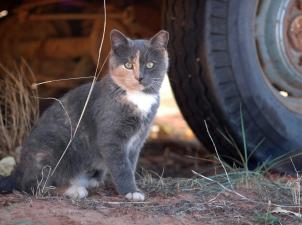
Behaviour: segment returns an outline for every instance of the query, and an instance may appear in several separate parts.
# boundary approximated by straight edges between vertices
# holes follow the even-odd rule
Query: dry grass
[[[250,172],[246,177],[246,171],[229,172],[229,178],[234,189],[230,189],[231,187],[229,181],[224,174],[217,175],[205,178],[198,176],[190,178],[166,178],[143,171],[138,182],[140,187],[145,193],[147,197],[147,202],[130,202],[126,201],[121,197],[117,197],[115,193],[108,187],[101,189],[92,197],[71,203],[85,209],[102,210],[113,213],[115,210],[126,214],[136,212],[148,213],[148,215],[153,215],[162,216],[166,215],[172,218],[190,218],[191,224],[295,224],[302,224],[301,215],[299,212],[299,208],[292,196],[292,190],[287,184],[288,179],[282,177],[270,179],[260,174]],[[246,185],[246,180],[249,184],[248,188]]]
[[[39,116],[39,103],[37,97],[37,89],[33,89],[31,85],[31,81],[34,82],[34,76],[32,72],[24,61],[17,69],[17,65],[14,70],[10,70],[1,65],[0,76],[0,158],[6,155],[11,155],[16,156],[16,148],[22,145],[23,140],[29,133],[33,124]]]
[[[155,204],[141,205],[139,210],[154,211],[157,213],[163,213],[171,215],[177,215],[181,214],[194,215],[195,219],[199,219],[211,221],[229,221],[224,224],[279,224],[283,222],[286,224],[301,224],[301,218],[299,197],[301,190],[297,188],[300,184],[300,178],[292,179],[291,187],[288,184],[288,178],[278,177],[271,179],[262,174],[249,172],[247,177],[246,171],[229,172],[229,179],[223,174],[207,177],[200,176],[197,172],[197,176],[190,179],[166,178],[154,178],[150,175],[144,177],[139,183],[143,190],[151,197],[161,196],[167,198],[164,202],[160,202]],[[192,196],[188,199],[182,199],[182,196]],[[177,199],[174,203],[171,199]],[[232,185],[234,189],[230,189]]]
[[[246,171],[229,172],[229,178],[234,189],[230,189],[229,181],[224,174],[217,175],[205,178],[198,176],[190,178],[164,178],[160,175],[155,175],[146,171],[141,174],[141,178],[138,182],[139,186],[143,190],[147,197],[146,202],[128,202],[122,196],[118,196],[110,183],[91,192],[92,196],[85,199],[75,201],[56,196],[51,196],[40,198],[30,198],[32,202],[39,203],[46,201],[50,202],[54,207],[58,207],[64,203],[64,207],[69,210],[76,208],[85,210],[84,213],[96,211],[101,218],[106,217],[113,221],[115,215],[129,215],[140,219],[141,224],[145,224],[143,217],[137,215],[161,217],[166,216],[175,221],[179,219],[186,218],[189,224],[226,224],[230,225],[241,224],[302,224],[301,214],[299,212],[300,205],[292,197],[292,189],[287,184],[289,178],[285,177],[277,177],[269,178],[263,175],[250,172],[246,177]],[[24,206],[21,201],[19,205],[14,203],[14,207],[24,211]],[[40,209],[35,209],[34,214],[40,213]],[[44,176],[50,174],[46,170]],[[16,200],[12,197],[10,201],[14,202]],[[27,206],[27,210],[31,210],[31,206]],[[53,216],[60,217],[60,213]],[[43,190],[43,184],[39,185]],[[246,180],[249,184],[247,187]]]

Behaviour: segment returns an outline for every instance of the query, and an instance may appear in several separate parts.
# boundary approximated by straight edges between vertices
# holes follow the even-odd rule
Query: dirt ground
[[[155,213],[150,213],[137,210],[131,207],[131,203],[120,203],[116,201],[124,201],[119,198],[101,198],[98,196],[91,197],[84,202],[78,202],[80,203],[59,199],[38,200],[27,198],[20,198],[15,195],[11,195],[0,199],[5,205],[1,211],[0,209],[1,224],[16,224],[20,225],[31,224],[79,224],[113,224],[117,225],[144,224],[182,224],[190,222],[189,216],[185,216],[176,218],[169,215],[159,215]]]
[[[162,140],[157,136],[145,145],[141,155],[137,172],[138,185],[146,195],[146,202],[129,202],[115,192],[112,184],[108,183],[103,187],[92,191],[88,198],[80,201],[75,201],[57,196],[30,196],[26,194],[16,193],[5,195],[0,195],[0,225],[117,225],[158,225],[162,224],[167,225],[190,224],[206,225],[261,224],[266,225],[283,224],[294,225],[302,224],[300,211],[301,197],[300,177],[296,178],[244,171],[234,168],[228,168],[229,180],[220,165],[212,154],[207,153],[195,140],[167,139]]]
[[[104,187],[94,190],[88,198],[80,201],[75,201],[57,196],[40,196],[36,197],[18,193],[0,196],[0,225],[67,225],[91,225],[95,224],[102,225],[128,225],[132,224],[147,225],[169,224],[174,225],[183,224],[187,225],[192,224],[204,225],[209,224],[217,225],[248,224],[287,224],[291,225],[302,224],[300,210],[300,185],[300,179],[273,176],[269,177],[254,173],[247,174],[243,171],[229,172],[230,183],[225,174],[216,175],[208,177],[198,174],[190,178],[161,178],[144,171],[138,183],[140,188],[146,193],[146,202],[128,202],[122,197],[117,195],[112,185],[108,184]]]
[[[278,224],[302,224],[302,221],[296,214],[299,210],[291,201],[292,197],[289,192],[283,192],[278,189],[278,183],[264,181],[257,176],[257,182],[251,180],[250,183],[254,187],[242,187],[245,185],[239,185],[234,192],[225,190],[215,183],[208,182],[201,179],[173,179],[145,180],[140,183],[140,185],[147,195],[146,201],[142,203],[134,203],[125,201],[122,197],[117,196],[113,189],[109,187],[95,191],[91,196],[84,200],[80,201],[74,201],[58,197],[53,197],[35,198],[17,193],[6,195],[0,197],[0,225],[28,225],[32,224],[43,225],[51,225],[66,224],[75,225],[79,224],[118,225],[138,224],[143,225],[151,225],[168,224],[166,225],[191,224]],[[274,204],[280,204],[279,208]]]
[[[236,169],[228,169],[229,180],[223,171],[219,163],[212,154],[206,153],[195,140],[181,140],[169,139],[161,140],[158,136],[144,145],[137,172],[138,185],[146,195],[146,202],[129,202],[115,192],[112,184],[108,183],[103,187],[92,191],[88,198],[80,201],[74,201],[58,196],[31,196],[17,192],[9,195],[0,195],[0,225],[112,225],[158,225],[162,224],[167,225],[209,225],[258,224],[269,225],[282,224],[295,225],[302,224],[301,213],[301,196],[300,176],[296,178],[248,172]],[[198,171],[194,175],[193,171]]]

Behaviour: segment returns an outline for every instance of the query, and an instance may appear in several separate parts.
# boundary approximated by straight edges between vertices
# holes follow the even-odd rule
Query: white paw
[[[145,199],[145,197],[143,193],[139,192],[136,192],[132,193],[127,193],[125,196],[125,198],[129,199],[127,200],[136,201],[144,201]]]
[[[80,199],[84,198],[88,196],[88,192],[86,188],[81,186],[72,186],[70,187],[65,191],[64,196],[66,196],[72,199]]]
[[[96,188],[100,186],[100,183],[95,179],[90,179],[89,182],[89,188]]]

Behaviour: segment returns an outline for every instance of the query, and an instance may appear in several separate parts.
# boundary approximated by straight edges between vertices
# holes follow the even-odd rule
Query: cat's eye
[[[154,63],[152,62],[147,62],[146,64],[146,68],[151,69],[154,67]]]
[[[124,65],[125,68],[131,70],[133,69],[133,64],[129,62],[126,62]]]

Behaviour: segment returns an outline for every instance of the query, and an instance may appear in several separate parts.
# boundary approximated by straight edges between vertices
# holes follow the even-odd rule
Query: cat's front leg
[[[134,173],[126,150],[118,146],[111,145],[106,147],[106,149],[103,153],[104,158],[107,166],[111,175],[113,181],[119,194],[123,195],[129,200],[140,201],[144,201],[145,197],[143,193],[139,191],[136,185]]]
[[[136,149],[130,149],[129,154],[129,158],[131,166],[131,167],[133,171],[134,177],[135,175],[137,163],[139,157],[140,151]]]
[[[134,140],[131,144],[131,145],[128,144],[129,159],[133,170],[134,175],[135,175],[136,169],[137,164],[140,153],[141,150],[145,141],[146,140],[149,133],[149,127],[142,127]]]

